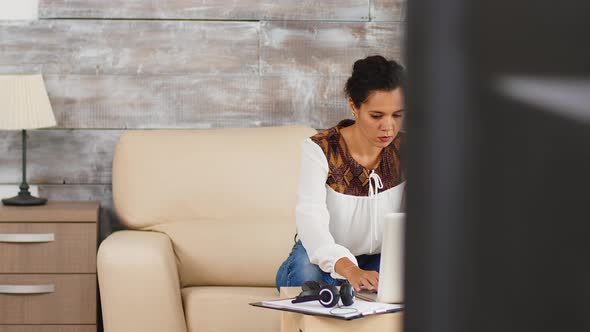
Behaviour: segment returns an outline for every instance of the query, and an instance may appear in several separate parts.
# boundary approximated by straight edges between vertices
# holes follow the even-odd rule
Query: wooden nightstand
[[[32,207],[0,206],[0,332],[96,332],[97,316],[97,284],[96,269],[98,202],[70,202],[50,201],[46,205]]]

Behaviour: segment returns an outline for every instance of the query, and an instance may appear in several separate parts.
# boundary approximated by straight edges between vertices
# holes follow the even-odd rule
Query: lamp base
[[[30,206],[43,205],[47,203],[47,199],[33,196],[28,191],[24,192],[21,190],[17,196],[10,198],[2,199],[2,203],[5,205],[20,206]]]

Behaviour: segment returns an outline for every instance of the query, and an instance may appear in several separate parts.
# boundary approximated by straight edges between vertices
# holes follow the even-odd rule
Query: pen
[[[384,313],[387,312],[387,309],[381,308],[383,309],[379,309],[363,312],[362,311],[361,315],[365,316],[369,315],[374,314]]]

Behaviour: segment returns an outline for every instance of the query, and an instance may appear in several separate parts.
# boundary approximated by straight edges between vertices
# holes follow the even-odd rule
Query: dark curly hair
[[[386,59],[382,56],[378,55],[374,55],[366,58],[358,60],[354,63],[352,75],[347,81],[344,89],[347,97],[350,97],[357,108],[360,108],[361,104],[366,101],[371,92],[376,91],[391,91],[404,86],[404,68],[395,61]]]

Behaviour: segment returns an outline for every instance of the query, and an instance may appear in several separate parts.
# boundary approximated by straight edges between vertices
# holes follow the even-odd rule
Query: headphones
[[[353,304],[355,295],[354,289],[347,280],[343,282],[339,291],[335,286],[326,284],[322,282],[312,281],[306,281],[302,287],[302,292],[292,300],[292,303],[296,303],[307,302],[317,300],[325,307],[330,308],[337,306],[340,299],[341,299],[344,306],[349,306]]]

